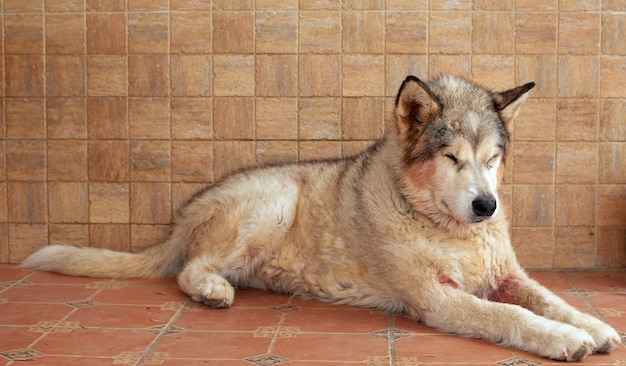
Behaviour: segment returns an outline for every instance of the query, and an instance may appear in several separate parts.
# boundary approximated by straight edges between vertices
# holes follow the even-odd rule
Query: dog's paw
[[[597,345],[593,352],[596,353],[610,353],[616,349],[621,342],[621,338],[617,332],[610,326],[606,324],[602,323],[598,323],[583,327],[592,337]]]
[[[197,293],[191,296],[192,300],[199,302],[214,308],[226,308],[232,306],[234,299],[234,288],[221,276],[214,274],[209,274],[198,284]]]
[[[545,356],[549,358],[557,360],[578,361],[583,359],[592,353],[596,346],[594,340],[589,333],[583,330],[568,326],[552,334],[550,340],[544,349],[546,352]]]

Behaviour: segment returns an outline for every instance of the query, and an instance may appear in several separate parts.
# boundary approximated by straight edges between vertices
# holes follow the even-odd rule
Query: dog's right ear
[[[411,134],[413,138],[418,137],[423,131],[426,125],[439,115],[442,111],[442,107],[439,101],[431,92],[426,84],[414,76],[408,76],[402,84],[396,98],[395,109],[395,116],[398,129],[401,135]]]

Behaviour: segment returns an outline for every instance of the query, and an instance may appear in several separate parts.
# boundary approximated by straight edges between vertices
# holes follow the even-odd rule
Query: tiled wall
[[[0,132],[0,262],[18,262],[36,248],[54,242],[136,251],[165,236],[173,212],[199,188],[233,170],[266,162],[290,162],[352,154],[382,135],[399,83],[409,73],[425,78],[448,72],[471,78],[499,91],[534,79],[538,85],[514,126],[514,146],[502,194],[511,207],[512,237],[523,265],[534,268],[626,268],[626,1],[615,0],[267,0],[0,0],[2,7],[2,121]]]

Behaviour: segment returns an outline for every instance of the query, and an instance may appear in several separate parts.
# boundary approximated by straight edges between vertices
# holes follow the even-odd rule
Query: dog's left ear
[[[493,94],[494,102],[495,107],[505,124],[508,125],[518,114],[521,106],[528,96],[528,93],[535,85],[534,81],[503,92]]]
[[[440,102],[434,96],[429,89],[427,85],[415,76],[408,76],[404,81],[400,89],[396,98],[396,107],[395,112],[398,128],[401,135],[410,135],[415,139],[419,137],[427,124],[437,117],[441,113],[442,109]]]

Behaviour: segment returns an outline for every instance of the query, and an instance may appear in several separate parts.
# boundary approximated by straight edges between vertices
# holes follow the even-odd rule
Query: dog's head
[[[494,218],[498,214],[499,206],[497,189],[503,174],[503,166],[509,147],[508,126],[517,115],[521,105],[535,84],[531,83],[503,92],[492,92],[463,79],[444,76],[429,82],[424,82],[410,75],[402,85],[396,99],[395,117],[399,140],[402,147],[403,185],[406,196],[415,209],[426,214],[435,221],[451,229],[465,227]]]

